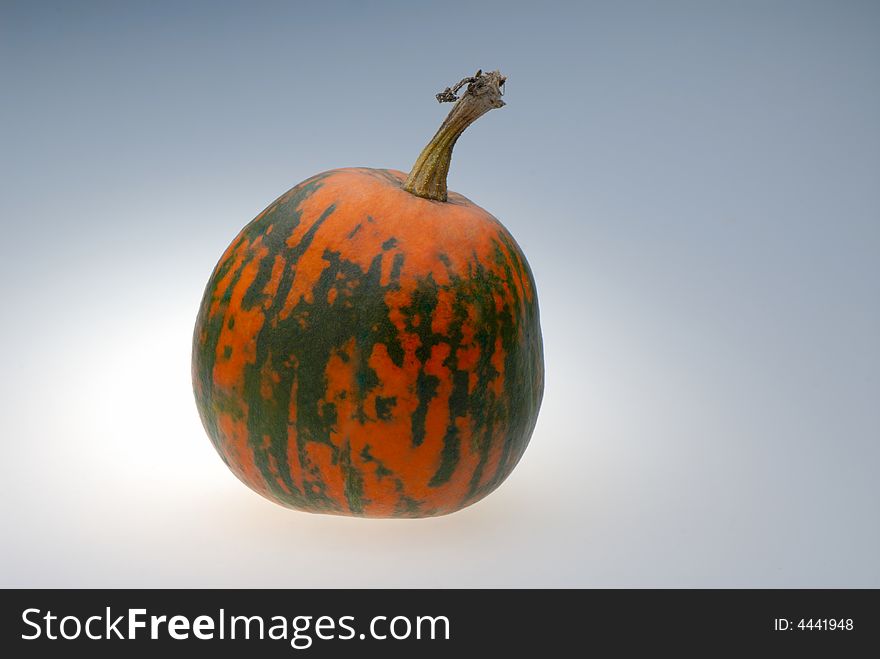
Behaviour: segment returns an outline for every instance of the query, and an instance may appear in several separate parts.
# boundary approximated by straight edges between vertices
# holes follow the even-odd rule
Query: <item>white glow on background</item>
[[[58,300],[66,325],[64,342],[57,342],[56,328],[44,329],[45,349],[34,355],[11,429],[20,442],[40,445],[12,448],[20,458],[4,483],[17,496],[3,501],[17,531],[4,544],[7,585],[423,586],[783,584],[804,571],[818,534],[828,556],[846,555],[847,548],[877,542],[874,526],[854,527],[848,507],[859,490],[870,497],[869,483],[858,472],[849,474],[849,491],[821,489],[815,458],[835,463],[834,447],[803,448],[783,462],[790,470],[805,469],[802,483],[788,475],[779,488],[773,471],[782,464],[769,448],[776,433],[788,430],[749,418],[766,392],[740,392],[702,379],[714,374],[729,378],[756,368],[734,353],[711,358],[699,336],[667,317],[652,317],[665,349],[638,337],[639,314],[615,301],[594,296],[590,315],[565,313],[555,295],[546,296],[547,398],[533,443],[512,477],[488,499],[455,515],[433,520],[360,520],[295,513],[269,503],[239,484],[215,455],[195,412],[189,377],[189,338],[201,283],[195,272],[182,287],[160,272],[129,270],[130,281],[103,282],[97,272],[85,282],[103,286],[103,300],[138,299],[94,324],[74,300]],[[686,348],[702,356],[683,367],[672,335],[684,331]],[[816,575],[807,583],[856,584],[858,580]],[[51,373],[56,385],[42,399],[39,373]],[[567,361],[563,352],[585,345],[581,357]]]

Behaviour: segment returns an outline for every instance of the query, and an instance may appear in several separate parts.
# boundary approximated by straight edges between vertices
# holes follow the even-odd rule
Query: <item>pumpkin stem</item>
[[[436,95],[438,102],[456,102],[454,106],[434,136],[420,154],[403,186],[404,190],[420,197],[445,202],[447,198],[447,176],[455,143],[467,127],[488,111],[506,105],[501,98],[506,77],[498,71],[484,73],[480,70],[473,76],[465,78],[452,88],[448,87],[442,92]],[[468,87],[460,99],[456,94],[466,83]]]

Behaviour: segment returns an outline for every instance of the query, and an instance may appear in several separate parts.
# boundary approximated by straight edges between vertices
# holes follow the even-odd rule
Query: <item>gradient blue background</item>
[[[0,12],[2,294],[2,418],[0,586],[880,586],[880,258],[880,4],[873,2],[777,2],[203,2],[3,2]],[[432,95],[480,66],[508,74],[507,107],[489,114],[467,132],[456,149],[449,184],[503,220],[526,252],[538,282],[547,359],[547,396],[531,446],[513,476],[490,498],[453,516],[432,520],[378,521],[312,516],[279,508],[245,489],[222,465],[200,426],[189,386],[190,337],[202,289],[219,254],[242,226],[288,187],[325,168],[360,165],[408,169],[447,111]]]

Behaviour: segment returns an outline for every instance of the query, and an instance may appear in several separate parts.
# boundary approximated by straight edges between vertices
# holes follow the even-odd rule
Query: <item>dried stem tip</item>
[[[405,190],[419,197],[440,201],[447,201],[447,186],[446,182],[453,148],[458,138],[467,127],[488,111],[506,105],[501,99],[506,78],[498,71],[483,73],[480,69],[475,75],[463,79],[453,87],[449,87],[435,96],[439,102],[452,102],[456,103],[432,139],[422,151],[403,186]],[[457,97],[457,92],[467,84],[467,88],[461,97]]]

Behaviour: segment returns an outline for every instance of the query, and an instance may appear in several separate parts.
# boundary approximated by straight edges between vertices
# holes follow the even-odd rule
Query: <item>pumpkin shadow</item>
[[[571,525],[562,508],[548,511],[527,481],[515,487],[504,486],[484,500],[450,515],[421,519],[371,519],[306,513],[284,508],[232,484],[217,489],[198,500],[205,535],[215,550],[202,556],[198,574],[187,577],[217,586],[288,588],[388,587],[393,588],[424,587],[432,588],[503,587],[523,578],[526,571],[544,568],[525,565],[521,556],[559,524]]]
[[[217,509],[213,512],[228,523],[232,519],[250,534],[267,539],[274,543],[319,546],[333,548],[369,544],[377,547],[383,545],[398,547],[402,545],[454,545],[484,541],[530,524],[525,519],[534,514],[544,517],[528,500],[513,491],[506,493],[499,491],[490,497],[451,514],[431,518],[399,519],[364,518],[339,515],[318,514],[288,509],[255,495],[228,492],[216,503]]]

